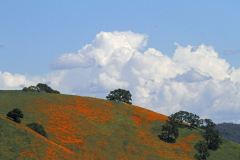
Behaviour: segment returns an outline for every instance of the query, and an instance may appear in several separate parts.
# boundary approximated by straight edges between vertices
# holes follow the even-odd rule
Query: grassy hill
[[[175,144],[169,144],[162,141],[158,138],[161,129],[161,125],[166,121],[167,117],[163,115],[132,105],[111,102],[95,98],[53,94],[41,93],[27,93],[19,91],[0,91],[0,159],[7,160],[62,160],[76,160],[80,159],[89,160],[192,160],[195,152],[193,148],[194,144],[201,138],[199,130],[180,129],[180,136]],[[225,140],[224,143],[218,151],[211,153],[211,159],[215,158],[218,160],[224,159],[233,160],[240,159],[240,145],[226,141]],[[5,118],[6,113],[14,108],[19,108],[24,112],[24,117],[21,124],[17,124]],[[48,135],[48,139],[43,137],[26,127],[26,124],[36,122],[43,125]]]

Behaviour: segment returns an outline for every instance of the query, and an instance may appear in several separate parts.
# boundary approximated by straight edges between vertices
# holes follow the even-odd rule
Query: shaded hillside
[[[201,138],[199,130],[180,129],[180,135],[175,144],[169,144],[159,140],[158,136],[160,132],[162,124],[166,121],[167,117],[163,115],[135,106],[121,103],[115,103],[104,100],[94,98],[74,96],[50,94],[44,93],[27,93],[19,91],[0,91],[0,155],[0,159],[8,160],[12,159],[25,160],[31,159],[38,160],[47,160],[60,159],[75,160],[79,159],[90,160],[88,159],[110,160],[114,159],[119,160],[191,160],[196,151],[193,148],[194,144]],[[16,107],[21,109],[24,113],[24,117],[21,124],[17,124],[5,118],[6,113]],[[48,139],[41,136],[26,127],[26,124],[35,122],[43,125],[48,135]],[[226,156],[231,152],[236,152],[238,146],[234,144],[223,143],[228,147],[229,152],[221,149],[217,151]],[[239,156],[233,153],[233,156]],[[211,155],[215,155],[214,151]]]
[[[223,124],[219,124],[217,125],[217,129],[218,129],[220,133],[225,139],[230,140],[237,143],[240,143],[240,124],[226,123],[221,123]]]

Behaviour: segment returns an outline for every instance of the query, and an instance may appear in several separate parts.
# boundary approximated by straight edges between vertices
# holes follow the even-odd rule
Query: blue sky
[[[199,1],[187,0],[123,0],[119,1],[95,0],[82,1],[76,0],[43,0],[39,1],[21,0],[0,0],[0,89],[21,89],[26,86],[34,85],[39,82],[47,84],[63,93],[104,98],[110,90],[121,88],[129,90],[133,96],[133,103],[164,114],[170,114],[183,109],[198,114],[204,118],[211,118],[217,122],[233,122],[240,123],[240,44],[240,23],[239,19],[240,13],[240,1],[234,0],[203,0]]]
[[[168,55],[172,54],[176,46],[173,44],[176,42],[182,45],[193,45],[205,44],[213,46],[219,54],[234,66],[239,68],[240,50],[240,31],[239,33],[240,23],[239,19],[240,11],[240,2],[235,0],[222,1],[216,0],[203,0],[199,1],[185,0],[178,1],[168,0],[145,0],[140,1],[134,0],[108,1],[104,0],[100,1],[94,0],[83,1],[71,0],[65,0],[37,1],[23,0],[19,1],[15,0],[2,0],[0,3],[0,57],[0,67],[1,71],[5,71],[29,74],[43,74],[50,70],[50,65],[57,57],[63,53],[76,51],[86,44],[91,42],[99,31],[123,31],[130,30],[134,32],[147,34],[149,38],[148,46],[156,48]]]

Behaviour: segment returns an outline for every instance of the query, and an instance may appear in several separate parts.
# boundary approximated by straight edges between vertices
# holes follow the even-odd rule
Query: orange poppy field
[[[65,95],[60,95],[41,93],[24,93],[20,91],[0,91],[0,135],[1,139],[0,144],[0,157],[5,159],[30,160],[76,160],[80,159],[87,160],[163,160],[189,160],[193,159],[195,152],[193,145],[201,139],[200,130],[180,129],[180,135],[176,143],[171,144],[161,141],[158,136],[161,132],[161,127],[168,118],[167,116],[136,106],[122,103],[118,103],[89,97],[85,97]],[[6,118],[6,113],[13,108],[19,108],[23,111],[24,117],[19,125]],[[26,124],[36,122],[44,126],[49,138],[41,136],[26,126]]]

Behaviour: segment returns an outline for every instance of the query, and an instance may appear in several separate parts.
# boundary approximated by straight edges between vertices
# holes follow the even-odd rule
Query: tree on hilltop
[[[216,127],[216,124],[210,119],[201,119],[201,128],[205,129],[208,128],[212,128]]]
[[[130,104],[132,104],[132,102],[130,101],[132,101],[131,97],[132,97],[131,93],[127,90],[121,89],[117,89],[112,91],[106,96],[106,99],[111,101],[122,102]]]
[[[177,112],[173,114],[170,116],[170,120],[173,121],[179,125],[186,126],[188,126],[190,128],[195,128],[200,126],[200,117],[198,115],[185,111],[180,111],[178,112]]]
[[[60,92],[56,90],[54,90],[46,84],[40,83],[39,82],[36,86],[32,86],[26,87],[23,88],[22,91],[29,92],[40,92],[51,93],[60,94]]]

